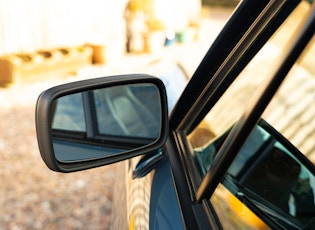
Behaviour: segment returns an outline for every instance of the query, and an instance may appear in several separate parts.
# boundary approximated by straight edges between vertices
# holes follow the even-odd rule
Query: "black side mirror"
[[[43,92],[38,99],[36,109],[36,127],[38,142],[42,158],[49,168],[55,171],[69,172],[96,167],[120,161],[159,150],[165,143],[168,132],[168,116],[166,94],[165,87],[160,79],[147,75],[122,75],[81,81],[54,87]]]

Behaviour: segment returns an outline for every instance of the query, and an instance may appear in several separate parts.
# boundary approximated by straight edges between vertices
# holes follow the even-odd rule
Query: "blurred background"
[[[237,3],[236,0],[220,1],[219,7],[214,0],[205,1],[197,0],[69,0],[65,1],[59,0],[52,1],[48,0],[0,0],[0,163],[0,176],[1,180],[0,197],[0,229],[109,229],[112,217],[113,184],[115,180],[115,165],[69,174],[61,174],[50,171],[41,159],[36,139],[34,114],[37,97],[44,90],[55,85],[78,80],[110,75],[137,72],[159,75],[179,62],[190,76],[194,70]]]
[[[135,36],[147,36],[151,33],[167,29],[180,32],[190,27],[198,26],[200,17],[201,9],[203,5],[217,4],[215,0],[181,0],[142,0],[118,0],[114,2],[107,0],[72,0],[66,1],[58,0],[54,1],[42,0],[30,0],[24,1],[14,0],[10,1],[6,0],[0,0],[0,55],[15,53],[35,52],[39,50],[54,49],[64,47],[80,46],[86,44],[105,46],[111,46],[116,45],[117,52],[124,50],[127,41],[130,51],[143,51],[140,44],[135,44],[137,39],[142,39]],[[222,5],[235,5],[238,0],[225,0],[223,1],[217,1]]]
[[[1,186],[0,191],[0,229],[109,229],[112,218],[112,205],[114,193],[113,188],[114,181],[118,179],[115,172],[115,165],[69,174],[61,174],[50,171],[41,159],[36,139],[34,114],[37,97],[44,90],[56,85],[78,80],[112,75],[141,72],[159,76],[169,73],[175,65],[180,65],[188,76],[192,75],[197,66],[238,3],[238,0],[71,0],[64,1],[60,0],[0,0],[0,167]],[[315,52],[314,43],[309,52],[309,58],[300,65],[314,75],[313,57]],[[299,8],[293,19],[289,21],[284,29],[292,33],[303,13]],[[273,44],[281,47],[289,37],[286,32],[273,38]],[[277,56],[268,51],[267,55]]]
[[[74,72],[86,65],[95,64],[116,64],[126,54],[145,54],[160,52],[165,46],[169,46],[175,43],[186,43],[198,40],[200,31],[203,6],[216,5],[216,0],[208,0],[204,2],[200,0],[118,0],[114,2],[107,0],[71,0],[67,1],[29,0],[25,1],[13,0],[0,0],[0,84],[5,85],[34,78],[39,74],[46,74],[52,72]],[[237,0],[219,1],[222,6],[233,6],[237,5]]]

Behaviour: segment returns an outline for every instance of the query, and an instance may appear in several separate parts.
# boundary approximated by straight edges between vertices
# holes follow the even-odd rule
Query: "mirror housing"
[[[163,82],[159,79],[150,75],[140,74],[132,74],[98,78],[80,81],[57,86],[49,89],[41,93],[37,100],[35,118],[36,116],[36,131],[39,148],[42,159],[51,170],[61,172],[71,172],[93,168],[129,159],[138,155],[149,154],[159,150],[163,147],[168,135],[168,115],[166,91]],[[110,121],[108,110],[114,110],[112,103],[114,99],[109,99],[113,94],[120,96],[124,93],[124,98],[120,100],[114,100],[119,109],[120,113],[114,116],[118,122],[123,123],[125,118],[131,126],[137,126],[137,122],[144,121],[144,126],[151,125],[154,134],[147,134],[139,128],[129,133],[126,127],[124,132],[120,135],[117,128],[108,128],[110,123],[102,122],[105,120]],[[70,107],[74,107],[71,113],[64,112],[61,114],[71,118],[77,117],[81,114],[85,124],[78,124],[78,119],[57,119],[61,113],[60,111],[69,111]],[[99,106],[106,106],[107,112],[100,115],[96,112]],[[140,111],[144,118],[136,115],[130,116],[130,110]],[[106,132],[101,133],[98,126],[106,123]],[[76,95],[81,99],[82,106],[78,101],[67,100]],[[103,97],[107,99],[102,101],[95,99],[100,91]],[[135,97],[133,93],[128,91],[136,89],[139,95]],[[144,113],[140,108],[136,108],[137,104],[142,106]],[[70,120],[79,127],[70,125]],[[147,119],[150,113],[152,115],[151,120]],[[149,86],[147,92],[143,86]],[[126,89],[129,94],[125,96]],[[131,98],[135,104],[130,102]],[[146,103],[141,103],[145,100]],[[153,129],[160,129],[156,131]]]

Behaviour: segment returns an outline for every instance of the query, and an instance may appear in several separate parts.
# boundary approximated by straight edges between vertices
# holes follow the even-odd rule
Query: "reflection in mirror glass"
[[[77,94],[68,95],[60,98],[54,101],[51,109],[52,119],[52,129],[56,129],[78,131],[86,131],[85,118],[83,107],[82,94],[80,93],[75,93]]]
[[[73,142],[65,141],[57,139],[53,139],[53,146],[56,158],[59,162],[68,163],[82,161],[95,159],[99,159],[105,157],[109,157],[118,154],[124,153],[127,150],[123,149],[122,149],[106,147],[91,145],[77,142]]]
[[[159,91],[153,84],[142,84],[140,85],[130,85],[113,87],[106,89],[95,90],[93,93],[97,119],[97,125],[99,133],[107,135],[128,136],[148,138],[156,138],[160,135],[161,113],[161,105],[153,102],[159,101]]]
[[[112,156],[144,146],[154,143],[160,137],[162,121],[162,112],[160,95],[159,90],[154,84],[148,83],[123,85],[81,92],[64,96],[58,98],[52,103],[51,112],[51,123],[53,144],[55,155],[58,161],[63,162],[67,162],[82,161]]]

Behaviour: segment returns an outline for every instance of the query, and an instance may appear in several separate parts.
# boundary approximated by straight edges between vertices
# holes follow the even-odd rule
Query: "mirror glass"
[[[52,114],[52,129],[66,130],[71,131],[82,131],[82,132],[86,131],[86,127],[84,110],[83,103],[82,93],[77,93],[75,94],[69,95],[59,98],[53,103]]]
[[[156,85],[149,83],[140,83],[135,84],[123,85],[86,91],[63,96],[57,99],[52,103],[51,112],[51,123],[53,146],[56,159],[61,162],[72,162],[89,160],[112,156],[126,152],[152,143],[158,140],[160,136],[162,123],[162,116],[161,99],[159,91]]]

